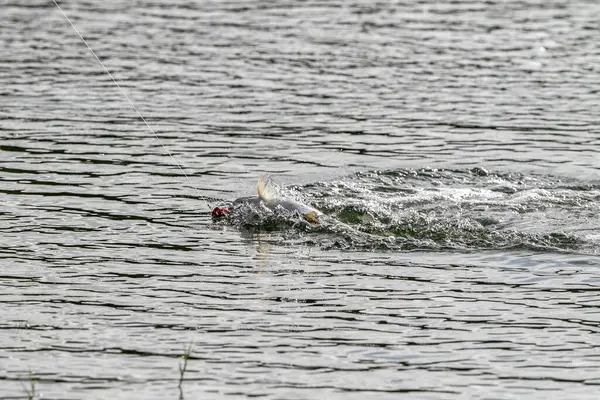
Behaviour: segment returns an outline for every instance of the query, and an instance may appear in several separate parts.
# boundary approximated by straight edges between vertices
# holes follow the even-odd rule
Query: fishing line
[[[59,5],[56,0],[52,0],[58,9],[69,23],[80,38],[90,51],[124,96],[143,122],[163,148],[165,152],[169,155],[173,162],[183,174],[192,187],[200,195],[199,191],[195,186],[191,185],[191,180],[182,167],[177,161],[170,151],[167,148],[151,126],[143,116],[123,89],[94,51],[73,23]],[[204,200],[210,209],[210,204]]]

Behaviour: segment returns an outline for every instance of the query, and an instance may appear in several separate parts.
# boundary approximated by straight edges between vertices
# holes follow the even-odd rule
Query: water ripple
[[[600,7],[594,1],[490,1],[374,3],[370,2],[220,2],[159,1],[59,2],[186,172],[187,179],[152,136],[51,2],[4,0],[0,28],[0,289],[1,317],[0,384],[5,398],[24,398],[30,369],[38,380],[36,389],[47,398],[178,399],[178,358],[187,342],[194,346],[182,388],[183,398],[396,398],[403,392],[414,398],[596,398],[598,358],[598,206],[600,198],[597,103]],[[209,208],[252,193],[257,174],[272,172],[287,188],[287,194],[322,209],[329,219],[316,229],[289,215],[243,215],[227,223],[212,223]]]

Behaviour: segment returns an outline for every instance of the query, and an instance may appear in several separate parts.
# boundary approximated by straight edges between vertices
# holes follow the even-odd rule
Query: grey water
[[[37,397],[52,399],[222,399],[255,397],[269,399],[597,399],[600,392],[600,94],[600,2],[592,1],[495,0],[374,2],[370,1],[221,1],[158,0],[62,1],[58,2],[161,139],[157,141],[51,0],[0,0],[0,399],[26,399],[32,372]],[[322,225],[310,225],[293,214],[244,212],[213,222],[209,210],[255,192],[257,175],[270,173],[285,195],[320,209],[325,215]],[[189,344],[192,350],[180,389],[180,356]]]

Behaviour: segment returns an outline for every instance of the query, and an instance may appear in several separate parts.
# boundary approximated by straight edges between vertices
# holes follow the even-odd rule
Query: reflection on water
[[[178,357],[186,344],[194,344],[181,392],[185,398],[397,398],[400,392],[415,398],[597,398],[598,372],[598,258],[600,186],[598,179],[597,57],[600,53],[597,2],[486,1],[377,3],[259,2],[113,1],[104,3],[77,1],[61,4],[177,160],[184,165],[187,179],[149,132],[52,3],[3,1],[0,29],[0,297],[0,392],[6,398],[24,398],[29,369],[38,380],[36,390],[46,398],[178,399]],[[209,208],[252,193],[257,174],[273,173],[287,188],[287,194],[319,208],[328,216],[320,227],[311,227],[286,214],[237,215],[227,222],[212,223]]]

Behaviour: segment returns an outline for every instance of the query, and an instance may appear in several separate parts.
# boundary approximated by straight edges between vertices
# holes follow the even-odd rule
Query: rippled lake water
[[[596,1],[409,1],[405,2],[337,1],[63,1],[59,3],[161,139],[155,139],[52,1],[0,0],[0,399],[26,398],[31,370],[37,394],[50,399],[194,399],[198,398],[339,399],[391,398],[440,399],[596,399],[600,390],[600,122],[598,115],[600,84],[600,4]],[[258,174],[271,173],[286,195],[321,209],[327,217],[316,227],[286,213],[239,213],[217,223],[210,220],[210,208],[254,193]],[[179,390],[179,357],[187,345],[194,346]],[[184,167],[185,175],[173,162],[168,152]]]

